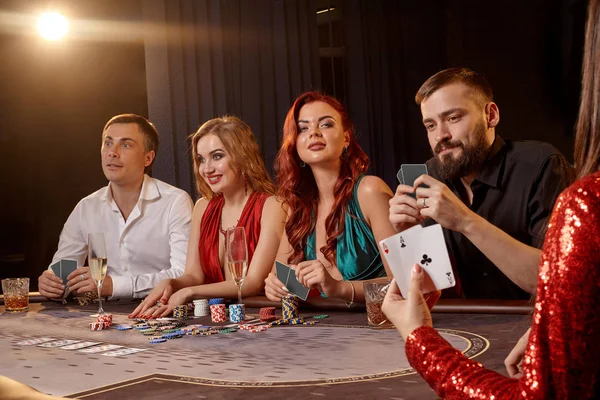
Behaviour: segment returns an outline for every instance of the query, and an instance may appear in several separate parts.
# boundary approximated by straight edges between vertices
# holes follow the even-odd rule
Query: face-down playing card
[[[410,286],[412,271],[414,264],[418,264],[426,271],[423,293],[449,288],[455,286],[455,281],[441,226],[437,224],[424,228],[418,225],[380,241],[380,247],[393,273],[403,297],[407,297]]]
[[[310,290],[298,282],[297,277],[296,279],[295,271],[286,265],[275,260],[276,266],[276,273],[277,277],[285,286],[290,292],[305,301],[307,298]]]
[[[416,179],[423,175],[427,175],[428,173],[427,166],[424,164],[402,164],[400,169],[397,174],[397,178],[401,184],[407,185],[413,187]],[[416,198],[416,193],[407,193],[407,195]],[[428,188],[428,185],[422,184],[418,187]]]
[[[67,278],[69,274],[73,272],[77,267],[77,262],[74,260],[66,259],[62,259],[53,264],[51,268],[55,275],[61,278],[64,284],[66,284],[68,280]]]

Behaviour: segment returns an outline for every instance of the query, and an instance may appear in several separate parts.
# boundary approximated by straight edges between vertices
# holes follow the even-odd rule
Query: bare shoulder
[[[281,216],[279,215],[287,216],[288,207],[279,199],[275,196],[269,196],[265,201],[263,208],[263,215],[274,216]]]
[[[203,197],[196,201],[196,202],[194,206],[192,219],[197,221],[201,219],[206,209],[209,202],[209,200]]]
[[[386,195],[393,196],[392,192],[388,185],[380,178],[376,176],[371,175],[367,175],[361,180],[359,184],[358,191],[359,201],[363,198],[366,200],[372,196],[381,195]]]

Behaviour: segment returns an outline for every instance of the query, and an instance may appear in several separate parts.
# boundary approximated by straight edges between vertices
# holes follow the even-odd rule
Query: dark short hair
[[[151,164],[145,167],[144,173],[151,175],[152,171],[152,166],[157,154],[159,146],[159,137],[158,132],[155,127],[150,121],[143,117],[135,114],[123,114],[112,117],[106,124],[103,129],[103,132],[107,130],[112,124],[128,124],[132,123],[137,125],[143,134],[144,140],[144,148],[146,152],[151,151],[155,151],[155,157]]]
[[[467,68],[449,68],[439,72],[427,79],[416,93],[415,100],[418,106],[435,92],[441,88],[454,83],[462,83],[474,90],[481,100],[486,103],[493,101],[493,94],[492,87],[484,77],[480,74]]]

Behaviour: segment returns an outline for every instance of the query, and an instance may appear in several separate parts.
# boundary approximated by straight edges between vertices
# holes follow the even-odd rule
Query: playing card
[[[402,164],[399,172],[402,176],[402,181],[404,185],[413,186],[416,179],[422,175],[428,174],[427,166],[424,164]],[[407,193],[410,197],[416,198],[416,193]],[[428,188],[428,185],[423,184],[418,187]]]
[[[406,298],[409,290],[413,265],[418,264],[426,271],[423,293],[444,289],[455,285],[455,281],[441,226],[437,224],[424,228],[418,225],[381,241],[380,246],[393,273],[402,295]]]
[[[64,259],[66,260],[61,260],[61,278],[65,284],[68,280],[67,277],[74,271],[77,269],[77,262],[74,260]]]
[[[106,352],[124,347],[125,346],[117,345],[105,344],[107,345],[102,345],[78,350],[78,352],[83,353],[90,354],[95,353]]]
[[[39,344],[36,346],[41,347],[50,348],[67,346],[72,344],[82,342],[79,340],[68,340],[64,339],[66,340],[60,340]]]
[[[277,277],[285,286],[290,292],[305,301],[307,298],[310,290],[306,287],[301,284],[298,281],[295,275],[295,271],[286,265],[279,262],[275,260],[276,266],[276,273]]]
[[[396,177],[400,184],[404,184],[404,179],[402,173],[402,166],[398,171]]]
[[[76,269],[77,269],[77,261],[68,259],[64,259],[56,262],[50,267],[56,276],[60,277],[65,285],[66,284],[68,275]]]
[[[136,348],[123,348],[125,349],[120,349],[106,352],[101,354],[103,356],[109,356],[114,357],[119,356],[123,356],[147,350],[148,349]]]
[[[57,339],[53,338],[49,338],[45,337],[43,338],[29,339],[18,342],[16,345],[26,346],[30,346],[38,344],[53,341]]]
[[[66,350],[77,350],[101,344],[101,342],[95,342],[83,341],[85,342],[81,342],[61,347],[61,349]]]

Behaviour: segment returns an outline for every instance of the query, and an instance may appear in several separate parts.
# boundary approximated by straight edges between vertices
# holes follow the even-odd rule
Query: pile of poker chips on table
[[[175,318],[160,318],[151,320],[137,319],[131,324],[121,324],[116,327],[119,331],[135,330],[147,337],[150,344],[162,343],[172,339],[176,339],[186,336],[208,336],[216,334],[225,334],[239,331],[258,332],[263,332],[274,326],[283,325],[313,325],[318,322],[314,320],[307,321],[299,316],[298,299],[292,295],[285,297],[282,301],[282,318],[278,320],[275,314],[275,307],[262,307],[259,312],[259,319],[246,320],[245,308],[243,304],[230,304],[229,309],[229,319],[233,324],[223,326],[195,325],[188,325],[182,320],[187,318],[187,306],[180,306],[186,308],[186,312],[182,307],[174,314]],[[227,309],[222,298],[209,299],[203,306],[201,302],[199,307],[209,308],[212,322],[217,323],[227,322]],[[316,319],[327,318],[327,315],[318,315],[311,317]],[[198,305],[194,303],[194,315]],[[112,323],[112,314],[109,319]],[[182,318],[185,313],[186,318]]]
[[[93,322],[89,323],[90,330],[94,331],[98,331],[103,330],[108,328],[112,325],[112,321],[113,317],[112,314],[108,314],[104,313],[105,314],[98,314],[96,322]]]

